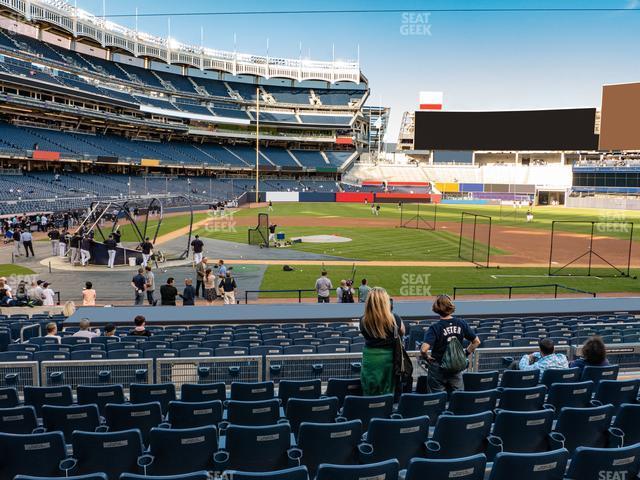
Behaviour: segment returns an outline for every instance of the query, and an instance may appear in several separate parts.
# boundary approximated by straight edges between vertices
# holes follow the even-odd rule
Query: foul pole
[[[255,202],[258,203],[259,201],[259,107],[260,89],[256,87],[256,174],[255,197]]]

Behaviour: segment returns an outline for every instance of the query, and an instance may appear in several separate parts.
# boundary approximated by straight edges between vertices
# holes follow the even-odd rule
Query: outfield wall
[[[400,202],[411,203],[440,203],[442,195],[436,194],[418,194],[404,193],[382,192],[375,193],[371,192],[339,192],[335,193],[315,192],[263,192],[266,201],[279,202],[312,202],[331,203],[335,202],[342,203],[396,203]]]
[[[575,197],[567,196],[565,202],[566,207],[583,208],[627,210],[640,210],[640,198],[610,197],[612,198],[602,197]]]

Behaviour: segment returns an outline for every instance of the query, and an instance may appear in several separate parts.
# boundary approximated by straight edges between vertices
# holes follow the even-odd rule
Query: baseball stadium
[[[0,480],[445,480],[508,480],[516,469],[523,480],[627,480],[640,478],[640,76],[637,66],[638,4],[634,1],[593,1],[593,5],[505,2],[380,3],[380,9],[356,0],[309,9],[297,1],[258,7],[250,2],[157,2],[143,7],[117,0],[0,0],[0,367]],[[336,29],[330,57],[304,50],[303,43],[317,48]],[[608,38],[602,41],[576,27],[579,19]],[[301,35],[292,51],[277,43]],[[237,31],[254,50],[238,49]],[[254,45],[266,36],[266,54]],[[600,55],[603,65],[584,64]]]

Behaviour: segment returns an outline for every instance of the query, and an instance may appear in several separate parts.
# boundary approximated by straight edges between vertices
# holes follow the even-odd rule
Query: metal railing
[[[538,284],[534,285],[522,285],[500,286],[490,286],[468,287],[453,287],[453,299],[456,299],[457,291],[470,291],[482,290],[486,291],[491,290],[508,290],[508,297],[510,300],[514,289],[548,288],[554,288],[554,298],[557,298],[559,290],[562,289],[572,292],[585,294],[596,298],[597,294],[596,292],[590,292],[558,284]]]
[[[185,383],[209,383],[222,382],[229,384],[235,381],[250,382],[258,382],[263,380],[263,356],[231,356],[228,357],[167,358],[157,358],[155,369],[155,382],[160,383],[174,383],[178,389]]]
[[[78,385],[89,385],[94,386],[110,384],[121,384],[127,390],[131,383],[153,383],[154,377],[154,370],[153,359],[105,359],[101,360],[58,360],[41,362],[40,371],[41,386],[69,385],[75,390]]]
[[[298,299],[298,303],[301,303],[302,299],[302,293],[316,292],[316,289],[282,289],[280,290],[249,290],[245,291],[245,304],[248,304],[249,298],[249,294],[253,294],[255,293],[259,294],[264,293],[297,293]]]
[[[518,360],[525,354],[529,354],[538,349],[536,346],[526,346],[522,347],[479,348],[475,350],[469,366],[470,371],[476,372],[481,371],[492,370],[503,371],[508,367],[512,360]],[[569,360],[571,357],[572,347],[568,346],[555,345],[555,353],[562,353],[566,355]],[[638,359],[640,362],[640,354]],[[509,357],[511,360],[507,360]]]

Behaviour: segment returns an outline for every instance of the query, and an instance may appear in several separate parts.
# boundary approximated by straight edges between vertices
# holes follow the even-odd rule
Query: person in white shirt
[[[46,337],[52,337],[56,339],[58,343],[61,343],[61,337],[56,333],[58,332],[56,323],[55,322],[51,322],[46,325],[46,328],[47,332]]]
[[[73,334],[74,337],[78,337],[91,338],[99,336],[100,334],[99,330],[93,331],[90,330],[90,321],[86,318],[82,318],[79,323],[80,330]]]
[[[43,302],[43,306],[53,306],[55,305],[54,298],[55,293],[54,292],[49,286],[50,284],[46,282],[45,281],[42,285],[42,290],[41,297]]]

